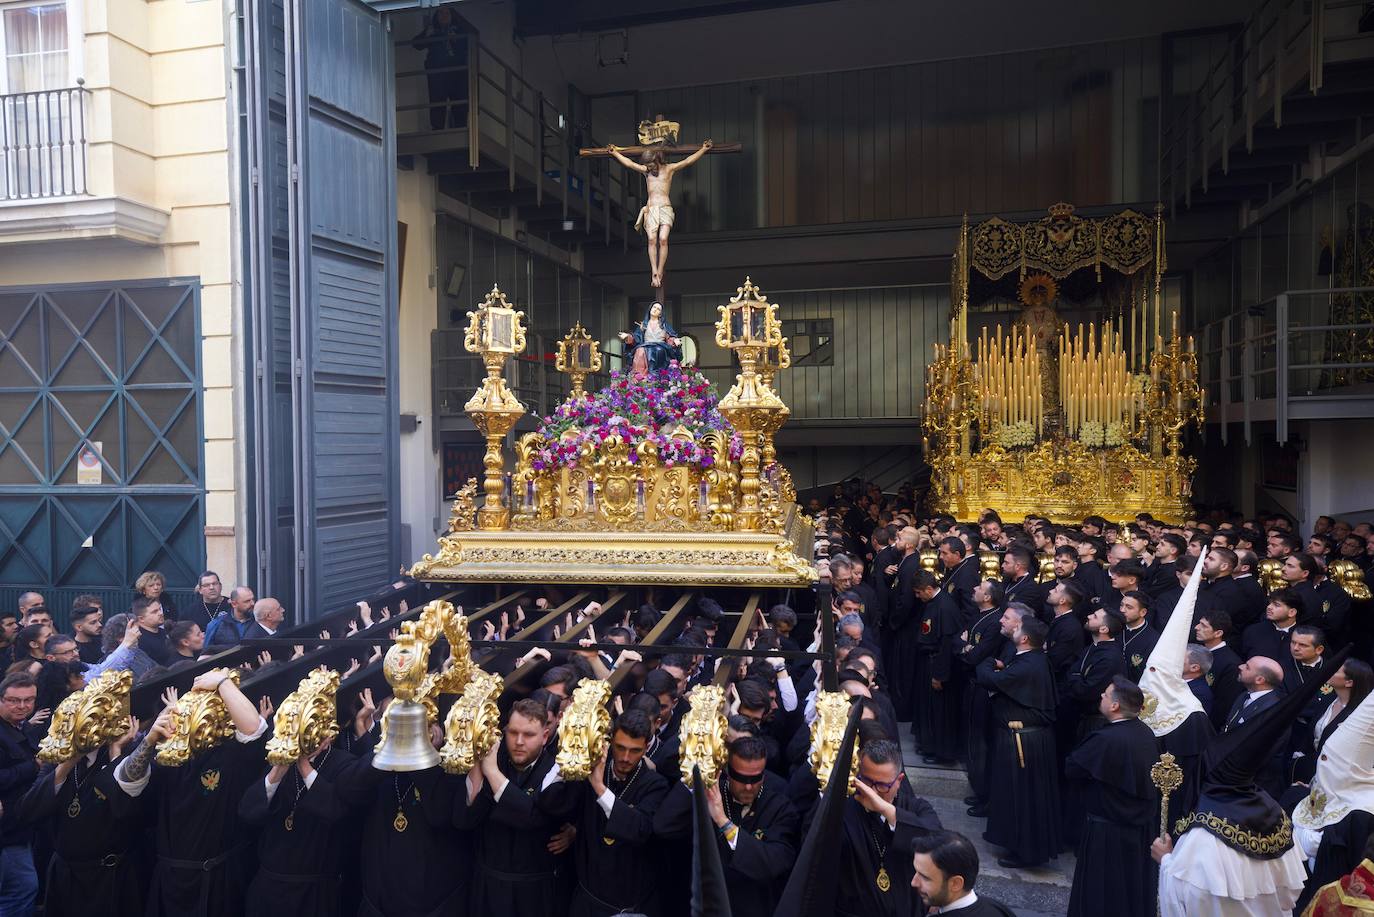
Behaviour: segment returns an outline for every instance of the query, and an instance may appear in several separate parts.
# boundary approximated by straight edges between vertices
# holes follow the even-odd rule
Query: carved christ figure
[[[699,149],[678,162],[668,162],[662,150],[647,151],[641,155],[641,162],[636,162],[625,156],[617,145],[609,145],[607,149],[612,157],[627,167],[644,174],[648,193],[647,203],[642,207],[635,225],[636,230],[642,228],[646,233],[653,288],[662,288],[668,248],[668,237],[674,221],[674,214],[669,195],[674,174],[696,162],[712,148],[712,140],[706,139]]]

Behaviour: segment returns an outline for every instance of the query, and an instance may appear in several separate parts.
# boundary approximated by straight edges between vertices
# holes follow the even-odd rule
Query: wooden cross
[[[655,144],[617,147],[620,152],[631,157],[647,152],[661,152],[665,154],[688,154],[696,152],[700,145],[675,145]],[[742,143],[733,142],[731,143],[715,143],[707,154],[736,153],[742,152]],[[585,158],[610,157],[609,147],[579,148],[579,156]]]

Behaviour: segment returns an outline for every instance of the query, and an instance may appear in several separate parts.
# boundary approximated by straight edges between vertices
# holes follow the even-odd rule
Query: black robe
[[[886,663],[889,688],[899,721],[913,720],[916,697],[912,693],[912,687],[917,676],[920,603],[914,593],[913,585],[914,577],[921,569],[919,556],[914,552],[901,559],[892,589],[887,622],[888,635],[883,647],[883,655]]]
[[[1219,732],[1224,728],[1226,718],[1235,700],[1244,691],[1238,679],[1238,669],[1242,660],[1227,641],[1212,650],[1212,667],[1206,677],[1213,694],[1213,706],[1211,716],[1214,729]]]
[[[962,696],[964,685],[956,660],[958,653],[957,641],[963,629],[962,617],[954,598],[941,588],[923,607],[918,642],[921,664],[918,668],[921,680],[913,685],[913,695],[917,698],[913,731],[916,735],[918,748],[942,761],[953,761],[960,753],[962,729]],[[932,680],[941,681],[942,689],[934,690]]]
[[[958,917],[1015,917],[1015,913],[1008,907],[993,899],[984,897],[979,891],[977,901],[972,905],[950,912]]]
[[[1123,629],[1120,636],[1123,655],[1126,661],[1126,675],[1133,682],[1138,683],[1145,670],[1149,657],[1158,641],[1159,633],[1146,622],[1134,631]]]
[[[1151,917],[1155,911],[1157,871],[1150,855],[1150,845],[1157,832],[1158,793],[1150,779],[1150,769],[1159,758],[1158,743],[1151,729],[1134,717],[1112,723],[1089,735],[1068,757],[1065,771],[1070,780],[1084,781],[1087,818],[1077,856],[1068,912],[1069,917]]]
[[[358,912],[361,917],[459,917],[467,914],[471,893],[471,838],[456,827],[457,805],[466,805],[464,778],[447,775],[437,766],[425,770],[397,773],[370,770],[373,783],[368,811],[363,820],[362,848],[362,899]]]
[[[1239,635],[1250,625],[1263,621],[1267,600],[1267,593],[1257,578],[1252,574],[1234,575],[1232,578],[1240,589],[1243,597],[1242,609],[1239,615],[1233,615],[1233,629],[1235,634]]]
[[[913,875],[913,844],[916,838],[942,829],[938,815],[927,801],[912,794],[899,793],[895,801],[897,824],[895,830],[887,826],[881,817],[864,809],[853,797],[845,800],[843,816],[843,841],[841,845],[836,917],[907,917],[917,912],[917,896],[911,886]],[[890,886],[885,893],[878,886],[879,869],[886,871]],[[738,917],[747,917],[747,912],[741,912]]]
[[[901,558],[901,551],[892,545],[888,545],[875,554],[869,570],[869,581],[876,595],[875,609],[867,625],[877,628],[885,642],[888,627],[887,618],[889,611],[893,578],[888,576],[885,571],[887,566],[897,564]]]
[[[772,915],[796,856],[799,844],[800,815],[787,796],[787,783],[772,772],[765,772],[763,787],[747,814],[741,814],[738,803],[727,802],[727,815],[739,829],[733,850],[718,831],[715,835],[733,915]],[[693,827],[692,793],[679,781],[671,787],[654,817],[654,832],[659,838],[691,843]],[[727,800],[728,788],[722,780],[722,800]],[[678,866],[690,870],[690,858]]]
[[[145,795],[152,791],[157,801],[155,844],[157,860],[148,894],[148,917],[190,917],[219,915],[237,917],[243,913],[243,895],[253,868],[248,836],[238,815],[239,802],[250,783],[261,778],[264,748],[269,731],[252,742],[242,742],[234,735],[180,767],[154,765]]]
[[[992,750],[989,770],[990,790],[986,840],[1008,849],[1022,865],[1038,865],[1057,855],[1061,849],[1058,762],[1053,729],[1056,703],[1053,679],[1043,651],[1018,652],[999,672],[991,659],[981,662],[975,673],[976,682],[992,691]]]
[[[1374,814],[1360,809],[1354,809],[1338,822],[1324,828],[1313,866],[1294,911],[1295,915],[1303,913],[1311,899],[1320,888],[1354,871],[1364,857],[1364,851],[1374,827]]]
[[[959,610],[964,626],[971,624],[980,614],[972,595],[974,588],[979,584],[981,572],[979,559],[976,554],[970,554],[951,570],[946,572],[942,585],[943,590],[953,599]]]
[[[1036,573],[1029,573],[1017,579],[1005,581],[1005,602],[1009,604],[1014,602],[1024,604],[1030,608],[1036,617],[1047,622],[1050,618],[1046,606],[1046,602],[1049,590],[1047,586],[1038,582]]]
[[[1216,733],[1206,713],[1198,711],[1191,714],[1175,728],[1159,738],[1162,750],[1174,755],[1176,762],[1183,772],[1183,783],[1170,795],[1168,824],[1172,826],[1194,809],[1198,799],[1202,774],[1202,754]]]
[[[1000,628],[1001,608],[995,608],[985,613],[968,628],[966,641],[961,642],[959,660],[963,663],[968,680],[964,696],[964,704],[967,738],[964,760],[968,770],[968,778],[974,796],[985,801],[988,797],[987,774],[990,751],[991,709],[990,694],[986,688],[972,681],[973,670],[985,659],[997,658],[1009,645]]]
[[[140,849],[143,799],[128,796],[116,784],[107,750],[102,747],[89,770],[83,760],[60,787],[54,790],[52,765],[44,768],[18,804],[18,819],[24,823],[47,823],[53,854],[46,873],[44,914],[48,917],[134,917],[144,910],[142,857]]]
[[[477,915],[508,915],[512,917],[542,917],[559,911],[558,884],[559,871],[569,868],[564,858],[547,851],[548,840],[559,830],[561,823],[539,806],[542,783],[554,763],[554,755],[546,750],[534,764],[521,771],[512,764],[503,745],[498,754],[498,766],[509,781],[496,801],[489,783],[485,783],[459,820],[463,827],[473,830],[476,849],[472,914]],[[464,805],[466,794],[458,803]]]
[[[1073,579],[1084,588],[1089,603],[1092,609],[1100,608],[1111,590],[1110,579],[1108,574],[1100,564],[1094,561],[1090,561],[1086,563],[1081,563],[1075,572]]]
[[[1050,622],[1045,648],[1057,686],[1064,686],[1068,673],[1079,658],[1087,642],[1087,636],[1082,621],[1076,613],[1070,612],[1056,617]]]
[[[372,790],[371,755],[359,759],[343,748],[333,747],[315,758],[316,775],[307,789],[294,764],[268,800],[264,773],[249,786],[239,802],[239,817],[245,825],[257,830],[258,871],[245,893],[245,917],[268,917],[283,913],[312,917],[336,917],[340,911],[339,886],[345,855],[345,833],[337,830],[341,822],[366,803]]]
[[[668,790],[667,780],[643,763],[627,782],[607,781],[607,788],[616,796],[608,818],[594,796],[589,781],[557,781],[544,790],[540,804],[555,817],[572,822],[578,830],[573,849],[577,883],[569,913],[573,917],[608,917],[623,910],[657,914],[656,858],[659,852],[652,844],[654,817]]]
[[[1056,731],[1060,745],[1067,750],[1076,747],[1085,735],[1102,725],[1102,719],[1098,710],[1101,695],[1114,676],[1125,674],[1126,662],[1117,639],[1089,644],[1070,668],[1061,685],[1057,713]]]

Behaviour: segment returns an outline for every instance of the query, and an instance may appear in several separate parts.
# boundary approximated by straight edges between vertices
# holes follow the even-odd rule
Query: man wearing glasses
[[[0,683],[0,803],[5,817],[0,824],[0,914],[30,914],[36,899],[38,884],[31,848],[32,826],[19,823],[13,814],[18,812],[19,802],[38,774],[36,757],[39,741],[38,734],[28,722],[34,711],[37,689],[36,681],[31,675],[22,672],[8,675]]]
[[[900,748],[896,742],[883,739],[865,742],[860,753],[855,795],[845,802],[841,856],[837,917],[874,917],[878,915],[908,915],[914,912],[912,846],[916,839],[942,828],[939,817],[927,801],[918,797],[905,785]]]

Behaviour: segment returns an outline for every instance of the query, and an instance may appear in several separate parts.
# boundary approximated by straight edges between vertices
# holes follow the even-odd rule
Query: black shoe
[[[976,795],[971,795],[963,798],[963,803],[967,806],[976,806],[984,804],[982,799]]]
[[[997,861],[998,865],[1004,868],[1011,869],[1027,869],[1038,868],[1043,864],[1039,863],[1033,864],[1023,862],[1014,857],[1008,856],[1006,857],[999,857]]]
[[[986,805],[975,805],[967,809],[966,814],[969,816],[979,818],[987,818],[989,813]]]

